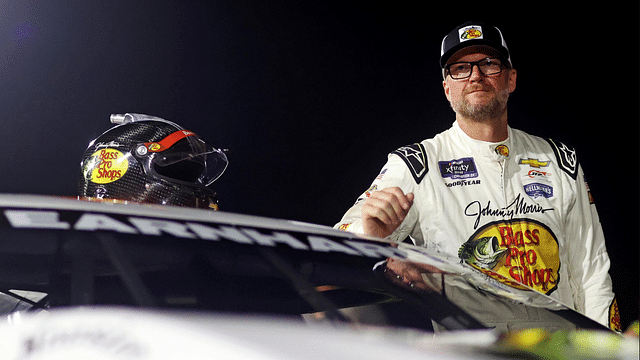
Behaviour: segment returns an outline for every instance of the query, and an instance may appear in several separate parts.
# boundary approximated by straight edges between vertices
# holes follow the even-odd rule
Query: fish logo
[[[458,257],[473,267],[501,282],[512,287],[520,289],[528,287],[547,295],[556,290],[560,280],[559,273],[560,266],[559,247],[557,239],[552,230],[542,223],[532,219],[514,219],[509,221],[499,220],[485,225],[474,234],[459,248]]]
[[[499,145],[495,148],[495,152],[499,155],[506,157],[510,156],[509,155],[509,149],[506,145],[502,144],[500,145]]]
[[[476,39],[482,39],[483,37],[482,27],[478,26],[469,26],[459,30],[460,38],[461,41],[464,41]]]
[[[473,239],[462,245],[458,253],[460,258],[471,264],[477,265],[478,267],[488,269],[493,269],[505,254],[508,249],[501,249],[499,245],[498,238],[495,236],[490,236],[477,239]]]
[[[464,39],[468,40],[470,39],[474,39],[478,38],[482,36],[482,32],[476,29],[470,29],[466,31],[465,31],[462,36],[461,38]]]

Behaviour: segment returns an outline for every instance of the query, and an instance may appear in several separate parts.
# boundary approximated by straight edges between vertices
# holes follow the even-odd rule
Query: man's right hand
[[[388,236],[395,231],[406,217],[413,203],[414,197],[414,193],[409,193],[405,194],[399,187],[392,187],[383,189],[379,191],[373,191],[365,201],[361,210],[363,227],[365,234],[383,238]]]

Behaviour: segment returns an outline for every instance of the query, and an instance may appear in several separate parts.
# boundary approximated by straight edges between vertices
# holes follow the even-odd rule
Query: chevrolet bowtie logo
[[[533,159],[529,158],[527,159],[521,159],[519,162],[519,164],[523,164],[531,166],[536,168],[545,167],[549,165],[549,161],[540,161],[536,159]]]

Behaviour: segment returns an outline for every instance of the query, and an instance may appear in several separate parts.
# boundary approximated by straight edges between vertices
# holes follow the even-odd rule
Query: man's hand
[[[397,187],[394,187],[372,192],[365,202],[362,208],[362,215],[363,226],[365,234],[383,238],[390,235],[393,231],[397,229],[406,216],[413,203],[414,197],[414,193],[409,193],[405,195],[401,189]]]

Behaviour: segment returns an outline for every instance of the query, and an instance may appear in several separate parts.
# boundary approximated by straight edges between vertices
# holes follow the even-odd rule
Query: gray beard
[[[451,106],[456,113],[464,117],[478,121],[485,121],[499,118],[506,112],[507,108],[506,104],[509,96],[508,91],[503,94],[500,94],[492,99],[489,103],[482,105],[475,105],[471,104],[463,97],[461,101],[456,103],[450,102]]]

